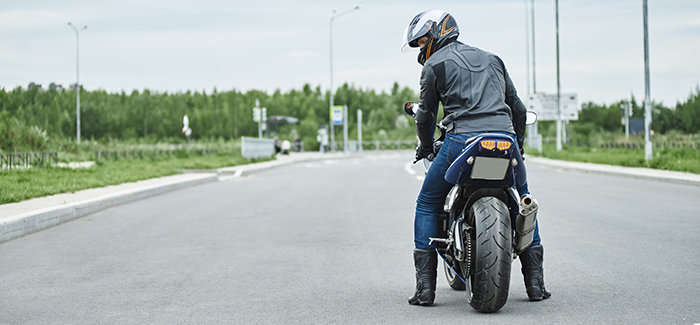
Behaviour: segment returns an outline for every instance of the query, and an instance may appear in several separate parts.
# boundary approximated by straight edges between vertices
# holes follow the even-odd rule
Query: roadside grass
[[[195,156],[182,152],[173,157],[160,157],[156,159],[137,159],[100,162],[92,167],[75,169],[56,167],[41,167],[37,168],[5,170],[0,170],[0,204],[17,202],[33,198],[62,193],[73,192],[85,189],[100,187],[177,174],[184,169],[211,169],[246,164],[263,160],[251,160],[244,158],[239,154],[227,153],[220,153],[213,155],[207,155]]]
[[[639,167],[688,172],[700,174],[700,150],[691,148],[668,148],[654,149],[653,153],[652,160],[648,162],[644,159],[644,149],[638,149],[614,148],[616,149],[575,146],[566,146],[558,153],[554,144],[544,144],[542,153],[538,154],[533,148],[526,149],[526,153],[536,156],[540,156],[553,159],[585,162],[632,167]]]

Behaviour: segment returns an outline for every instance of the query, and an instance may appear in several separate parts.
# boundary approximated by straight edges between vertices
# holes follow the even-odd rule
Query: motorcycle
[[[538,203],[529,195],[521,199],[515,188],[515,168],[518,163],[514,152],[517,147],[511,137],[498,133],[484,133],[467,140],[465,148],[447,169],[445,180],[454,185],[445,199],[444,211],[439,217],[441,234],[440,238],[430,238],[430,243],[437,243],[437,253],[442,258],[447,281],[452,289],[466,291],[469,305],[479,312],[496,312],[506,304],[508,294],[512,261],[532,243]],[[424,159],[426,174],[445,137],[447,128],[438,122],[441,135],[433,144],[433,153]],[[404,112],[414,117],[420,104],[408,101],[404,106]],[[532,124],[538,119],[534,112],[528,111],[526,124]]]

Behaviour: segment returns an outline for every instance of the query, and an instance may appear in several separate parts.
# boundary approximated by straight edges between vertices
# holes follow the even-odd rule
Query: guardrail
[[[372,150],[397,150],[412,149],[416,149],[417,144],[417,140],[384,140],[382,141],[376,140],[372,141],[366,141],[362,143],[362,148]]]
[[[95,151],[95,162],[109,160],[132,159],[136,159],[153,158],[165,156],[176,156],[179,154],[184,153],[197,155],[214,154],[218,153],[220,151],[216,149],[199,148],[193,149],[174,148],[172,149],[134,150],[99,150]]]
[[[611,149],[644,149],[645,145],[643,141],[612,141],[596,143],[575,141],[569,141],[568,145],[583,147],[591,147]],[[652,141],[652,144],[655,149],[676,148],[681,148],[700,149],[700,141],[695,140],[685,141],[658,141]],[[544,138],[544,143],[551,143],[555,142],[555,138]]]
[[[0,169],[25,168],[43,166],[52,165],[58,163],[58,153],[54,151],[49,152],[22,152],[4,153],[0,153]]]
[[[405,150],[409,149],[412,150],[416,149],[417,144],[417,140],[366,140],[361,143],[362,150]],[[348,146],[349,152],[358,152],[360,146],[356,140],[348,141]],[[343,142],[336,142],[334,148],[336,152],[343,151]]]
[[[652,142],[652,146],[657,149],[672,148],[683,148],[700,149],[700,142]],[[600,146],[602,148],[617,148],[640,149],[644,148],[644,142],[611,142],[609,143],[601,143]]]

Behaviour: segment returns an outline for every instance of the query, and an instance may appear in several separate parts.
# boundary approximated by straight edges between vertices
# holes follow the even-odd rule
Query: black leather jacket
[[[435,52],[425,63],[422,71],[420,83],[421,89],[421,104],[416,116],[416,121],[419,139],[426,150],[432,143],[439,103],[442,102],[445,114],[443,124],[448,126],[448,132],[454,134],[499,131],[517,135],[518,145],[522,148],[525,130],[526,108],[520,99],[501,59],[497,56],[486,51],[457,42],[453,42]]]

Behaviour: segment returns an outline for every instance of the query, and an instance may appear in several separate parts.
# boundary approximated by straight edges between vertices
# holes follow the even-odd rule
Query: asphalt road
[[[415,284],[412,261],[412,227],[414,203],[420,184],[421,166],[405,166],[412,157],[410,152],[386,153],[292,165],[245,177],[185,189],[127,204],[27,236],[0,245],[0,324],[187,323],[267,323],[440,324],[455,323],[598,324],[602,323],[665,324],[700,324],[700,187],[560,170],[533,164],[528,165],[530,188],[542,204],[539,216],[545,252],[545,281],[554,296],[542,302],[527,302],[517,260],[513,265],[510,299],[497,314],[478,314],[468,307],[464,292],[451,291],[440,270],[435,307],[409,306],[406,301]]]

